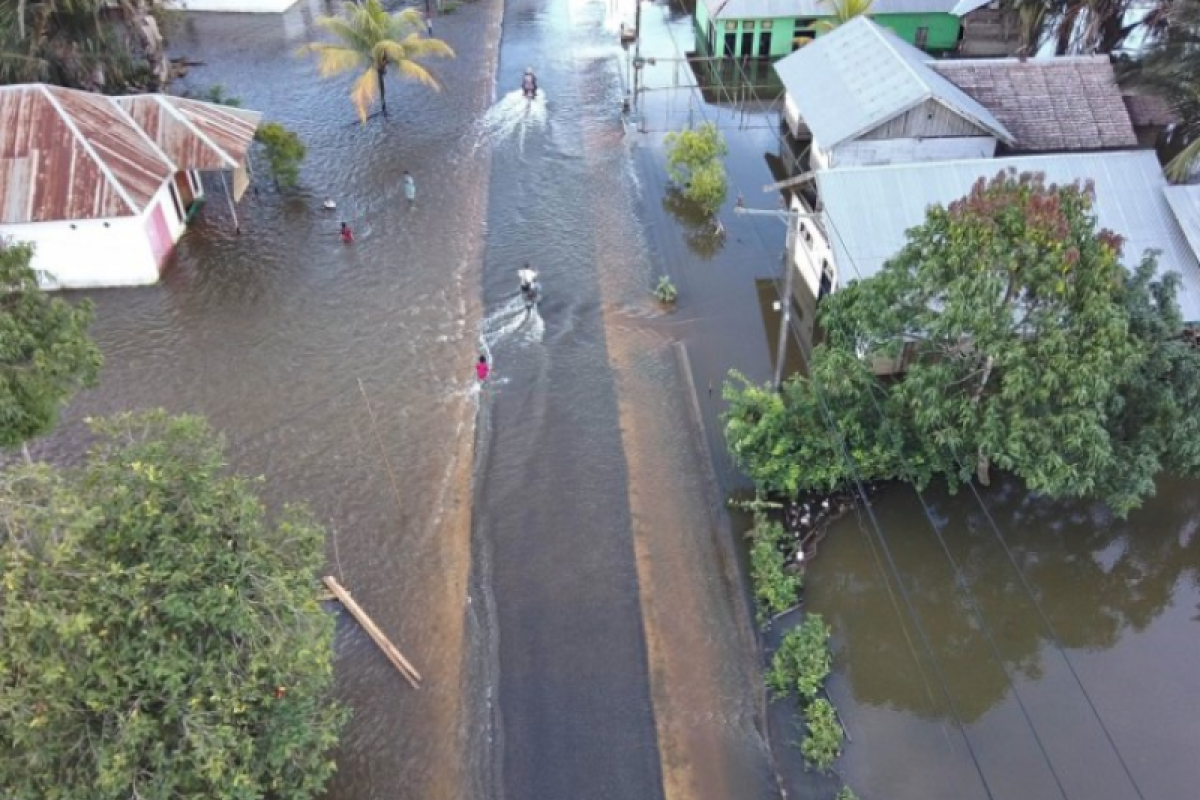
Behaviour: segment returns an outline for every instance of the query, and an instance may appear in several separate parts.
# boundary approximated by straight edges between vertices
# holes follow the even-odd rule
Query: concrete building
[[[0,87],[0,236],[35,245],[34,267],[43,273],[43,282],[49,289],[140,285],[154,283],[203,197],[201,171],[228,170],[244,174],[246,157],[261,115],[254,112],[158,94],[116,98],[40,84]]]
[[[831,32],[831,7],[825,0],[698,0],[694,17],[699,48],[709,55],[742,58],[776,59],[798,50],[810,42]],[[897,36],[919,48],[936,53],[953,51],[958,45],[962,22],[954,9],[963,4],[958,0],[874,0],[870,14],[876,23],[893,31]]]

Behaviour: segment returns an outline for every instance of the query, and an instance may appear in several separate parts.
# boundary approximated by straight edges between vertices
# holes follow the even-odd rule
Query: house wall
[[[773,60],[785,56],[799,48],[795,43],[797,30],[812,31],[814,38],[827,33],[831,30],[820,23],[830,21],[830,17],[783,17],[770,19],[770,31],[765,30],[762,23],[769,20],[745,19],[724,19],[715,21],[715,47],[711,46],[710,19],[704,1],[699,0],[694,17],[697,37],[705,43],[701,46],[698,41],[697,49],[716,55],[724,55],[725,33],[735,33],[734,57],[758,57],[762,37],[770,36],[768,57]],[[871,18],[882,26],[889,28],[908,43],[917,44],[924,28],[924,49],[933,52],[952,51],[958,44],[960,25],[958,17],[944,13],[879,15]],[[747,53],[743,46],[745,33],[752,33],[751,48]],[[803,22],[802,29],[797,26],[798,20]]]
[[[283,12],[292,6],[297,0],[171,0],[171,7],[185,11],[269,13]]]
[[[813,297],[819,297],[822,272],[827,266],[832,276],[831,290],[836,290],[838,286],[837,271],[832,250],[825,233],[815,219],[798,219],[796,234],[792,237],[790,259],[792,268],[797,270],[797,283],[802,284]],[[793,198],[791,211],[801,214],[812,213],[797,199]]]
[[[938,101],[930,99],[904,113],[857,137],[859,139],[893,139],[909,137],[948,137],[967,136],[972,137],[985,136],[989,133]]]
[[[177,242],[185,229],[184,221],[176,213],[170,191],[173,180],[167,180],[142,215],[99,220],[60,221],[0,226],[0,234],[18,241],[29,242],[36,246],[32,266],[48,275],[42,284],[49,289],[95,288],[144,285],[156,283],[161,273],[147,231],[147,224],[157,207],[161,209],[171,243]]]
[[[160,276],[140,217],[123,217],[114,219],[71,222],[61,221],[13,225],[0,225],[0,234],[34,244],[35,250],[32,267],[47,274],[47,279],[42,281],[45,288],[89,288],[154,284]]]
[[[833,161],[836,166],[861,166],[929,161],[989,158],[994,157],[997,143],[993,137],[972,137],[910,138],[886,140],[858,140],[845,143],[834,149]]]

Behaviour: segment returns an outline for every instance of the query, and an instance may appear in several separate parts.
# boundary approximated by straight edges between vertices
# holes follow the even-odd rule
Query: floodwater
[[[1158,497],[1123,523],[1092,504],[1037,501],[1006,482],[975,495],[925,492],[929,518],[914,490],[888,489],[875,508],[884,547],[869,518],[849,517],[831,530],[806,581],[809,608],[823,614],[835,632],[835,676],[829,688],[853,739],[840,766],[847,781],[863,796],[897,800],[1086,797],[1098,800],[1193,798],[1200,767],[1189,755],[1200,732],[1200,701],[1193,689],[1200,656],[1197,610],[1200,602],[1200,499],[1194,482],[1162,481]],[[887,551],[893,556],[901,581],[889,570]]]

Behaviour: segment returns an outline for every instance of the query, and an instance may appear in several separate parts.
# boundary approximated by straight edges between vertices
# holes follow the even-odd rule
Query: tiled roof
[[[1178,121],[1178,116],[1169,103],[1157,96],[1128,94],[1123,96],[1124,102],[1132,123],[1136,127],[1146,126],[1157,127],[1165,127]]]
[[[1002,141],[1011,142],[1013,137],[988,109],[929,67],[929,56],[865,17],[858,17],[775,63],[775,70],[820,147],[827,149],[854,138],[928,100],[937,101]]]
[[[1137,140],[1128,112],[1116,83],[1112,66],[1107,56],[1038,59],[930,60],[929,65],[987,108],[1015,137],[1014,148],[1023,151],[1056,151],[1113,149],[1137,146]]]
[[[1128,267],[1136,264],[1146,250],[1159,250],[1159,272],[1174,271],[1183,277],[1179,300],[1185,321],[1200,322],[1200,262],[1188,236],[1200,245],[1200,192],[1196,187],[1169,187],[1153,150],[1028,156],[867,167],[834,168],[816,173],[824,226],[836,232],[831,241],[842,282],[873,275],[904,246],[907,230],[923,222],[929,205],[945,205],[967,195],[977,179],[993,177],[1006,168],[1044,174],[1047,184],[1066,184],[1078,180],[1094,183],[1097,223],[1125,237],[1123,260]]]
[[[173,164],[115,103],[101,95],[39,84],[0,87],[0,223],[18,223],[118,217],[140,214],[175,169]]]

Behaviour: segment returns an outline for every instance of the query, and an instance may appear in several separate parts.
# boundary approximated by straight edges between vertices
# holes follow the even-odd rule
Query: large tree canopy
[[[36,274],[30,265],[34,250],[28,245],[0,241],[0,448],[12,448],[49,431],[57,420],[58,412],[79,389],[95,382],[102,358],[87,332],[92,316],[92,306],[86,301],[74,306],[39,289]]]
[[[1120,262],[1121,238],[1097,228],[1088,186],[1045,186],[1040,176],[1003,173],[989,181],[980,181],[965,199],[929,210],[925,222],[909,232],[908,244],[873,277],[853,283],[824,301],[820,317],[828,339],[812,356],[811,377],[792,380],[780,396],[746,385],[728,387],[727,437],[733,453],[763,489],[788,494],[828,488],[848,479],[851,459],[863,479],[906,479],[922,485],[938,474],[954,485],[976,474],[984,481],[992,464],[1019,477],[1032,490],[1051,497],[1099,497],[1123,514],[1153,490],[1153,478],[1162,470],[1189,475],[1200,469],[1200,403],[1196,403],[1200,353],[1182,342],[1175,279],[1156,281],[1151,258],[1129,277]],[[880,381],[873,372],[873,358],[898,356],[904,350],[909,363],[902,377]]]
[[[160,412],[94,424],[98,441],[83,466],[60,472],[39,464],[0,474],[0,783],[11,800],[164,800],[198,796],[214,800],[305,799],[320,793],[333,768],[329,757],[343,714],[331,699],[333,620],[319,607],[315,574],[323,561],[323,530],[303,513],[293,509],[270,521],[250,481],[226,474],[222,445],[197,418],[169,418]]]

